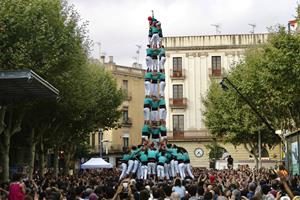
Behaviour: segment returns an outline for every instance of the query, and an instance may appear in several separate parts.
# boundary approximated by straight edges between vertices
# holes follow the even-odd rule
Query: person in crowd
[[[153,125],[151,131],[151,139],[153,143],[154,147],[158,148],[160,140],[160,130],[158,126],[157,125]]]
[[[21,183],[22,175],[21,173],[15,173],[14,175],[13,173],[12,181],[9,186],[8,196],[8,200],[24,200],[25,198],[26,192],[26,188],[24,183],[22,181]]]
[[[164,121],[159,127],[160,133],[160,138],[161,142],[166,143],[167,139],[167,129]]]
[[[230,154],[227,159],[227,165],[228,169],[233,169],[233,159]]]
[[[147,179],[148,171],[148,155],[147,148],[144,146],[139,153],[138,158],[140,160],[141,164],[141,176],[137,178],[139,178],[145,180]]]
[[[158,180],[163,180],[165,177],[165,165],[167,161],[166,155],[165,154],[165,150],[161,149],[158,156],[157,169],[157,176]]]
[[[158,71],[158,67],[159,63],[158,64],[159,49],[155,47],[154,47],[152,51],[152,58],[151,56],[152,60],[152,69],[153,73],[155,70],[156,72]]]
[[[184,173],[187,172],[188,176],[193,179],[194,179],[194,176],[191,170],[191,168],[192,168],[190,164],[190,160],[189,155],[186,149],[182,148],[183,156],[183,161],[185,166],[184,167]]]
[[[175,182],[174,185],[172,189],[172,191],[178,193],[180,198],[181,198],[181,199],[185,197],[185,194],[186,190],[184,186],[182,186],[182,184],[181,180],[177,178],[176,180],[175,178]]]

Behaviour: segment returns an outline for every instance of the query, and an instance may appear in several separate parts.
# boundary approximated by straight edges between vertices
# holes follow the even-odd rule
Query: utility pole
[[[216,31],[216,34],[220,34],[221,32],[220,28],[221,30],[221,25],[219,24],[211,24],[211,26],[214,26]]]
[[[98,132],[99,136],[99,152],[100,158],[102,158],[103,152],[103,132],[102,128],[99,128]]]
[[[251,28],[250,32],[252,34],[256,33],[255,32],[256,24],[252,24],[250,23],[247,25],[251,26],[252,30]]]

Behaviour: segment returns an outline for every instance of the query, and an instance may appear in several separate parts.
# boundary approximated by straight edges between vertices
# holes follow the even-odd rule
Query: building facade
[[[103,56],[101,61],[107,71],[110,71],[115,78],[118,86],[123,89],[126,97],[120,108],[122,111],[122,116],[120,120],[121,128],[108,130],[103,132],[102,145],[103,157],[107,159],[111,164],[116,165],[118,160],[123,154],[125,148],[131,145],[135,145],[141,143],[141,130],[143,123],[143,114],[142,110],[144,97],[144,71],[140,68],[129,67],[117,65],[114,63],[112,57],[110,57],[109,62],[105,62]],[[93,148],[93,153],[98,153],[101,146],[99,138],[99,133],[91,133],[90,139],[90,143]]]
[[[211,143],[211,138],[207,129],[203,121],[203,114],[204,107],[201,101],[207,92],[211,81],[220,81],[234,65],[244,59],[245,49],[254,45],[258,45],[266,42],[268,34],[239,34],[237,35],[218,35],[196,36],[168,37],[164,38],[164,44],[167,52],[166,71],[166,100],[168,105],[167,125],[168,126],[168,140],[186,148],[189,152],[193,166],[205,167],[209,167],[209,159],[208,155],[209,151],[205,146]],[[228,144],[222,146],[237,161],[249,161],[249,153],[242,147],[234,147]],[[267,150],[270,159],[280,158],[279,147],[272,150]]]

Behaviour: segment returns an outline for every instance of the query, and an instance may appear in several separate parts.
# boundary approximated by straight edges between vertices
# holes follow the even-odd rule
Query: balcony
[[[220,79],[224,77],[225,75],[225,69],[223,68],[211,69],[213,68],[208,68],[208,73],[210,78],[220,78]]]
[[[170,98],[169,101],[170,107],[173,108],[185,109],[187,106],[187,98]]]
[[[173,139],[176,139],[174,140],[179,139],[184,139],[184,131],[174,131],[173,134]]]
[[[171,69],[170,71],[170,75],[171,79],[176,80],[184,80],[185,76],[184,69],[179,70],[175,70]]]
[[[122,127],[131,127],[132,126],[132,122],[131,118],[126,118],[128,119],[124,119],[122,122]]]

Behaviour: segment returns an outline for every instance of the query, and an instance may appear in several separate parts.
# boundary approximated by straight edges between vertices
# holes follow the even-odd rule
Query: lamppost
[[[260,119],[271,131],[275,133],[275,131],[270,124],[257,110],[253,105],[251,101],[245,97],[231,81],[226,77],[224,77],[220,83],[221,86],[224,91],[226,91],[229,89],[227,85],[225,84],[228,83],[237,93],[248,105],[252,110]],[[259,168],[261,168],[261,133],[259,130],[258,135],[258,142],[259,164]]]
[[[98,129],[99,139],[99,150],[100,158],[102,158],[103,150],[103,138],[102,140],[103,136],[103,129],[101,128]]]

